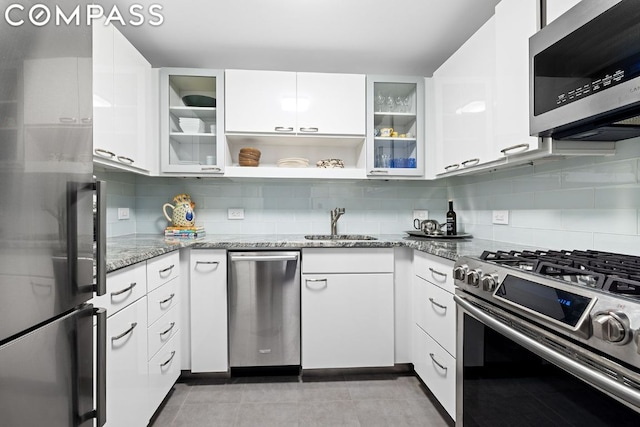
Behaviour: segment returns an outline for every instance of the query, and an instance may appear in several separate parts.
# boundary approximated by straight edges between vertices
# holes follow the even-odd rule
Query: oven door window
[[[476,426],[617,426],[640,426],[640,414],[529,351],[464,313],[463,320],[463,342],[462,361],[458,361],[462,369],[462,403],[462,418],[465,427]]]

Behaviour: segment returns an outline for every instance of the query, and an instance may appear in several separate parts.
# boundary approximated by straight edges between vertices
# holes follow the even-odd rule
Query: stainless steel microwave
[[[530,132],[532,136],[551,137],[555,139],[595,141],[615,141],[640,136],[640,0],[583,0],[530,38]]]

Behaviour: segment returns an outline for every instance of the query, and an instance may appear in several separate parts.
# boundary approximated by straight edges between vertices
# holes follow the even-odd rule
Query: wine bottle
[[[446,215],[446,235],[457,235],[457,229],[456,220],[457,222],[456,214],[453,208],[453,201],[449,199],[449,209]]]

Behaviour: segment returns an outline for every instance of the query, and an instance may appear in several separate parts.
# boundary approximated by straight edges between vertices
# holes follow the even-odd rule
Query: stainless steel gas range
[[[455,300],[458,306],[457,393],[456,425],[474,426],[505,425],[640,425],[640,257],[595,251],[499,251],[483,253],[480,257],[462,257],[455,263],[454,272],[456,291]]]

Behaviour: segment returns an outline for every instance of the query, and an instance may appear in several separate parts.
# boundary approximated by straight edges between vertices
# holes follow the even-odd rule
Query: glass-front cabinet
[[[161,97],[160,101],[161,115],[160,123],[161,151],[161,172],[200,175],[222,174],[224,170],[224,149],[223,126],[224,122],[223,111],[224,102],[223,93],[223,70],[186,69],[178,68],[163,68],[160,72]]]
[[[367,76],[367,173],[368,177],[411,176],[423,176],[425,168],[424,141],[424,77],[407,77]]]

